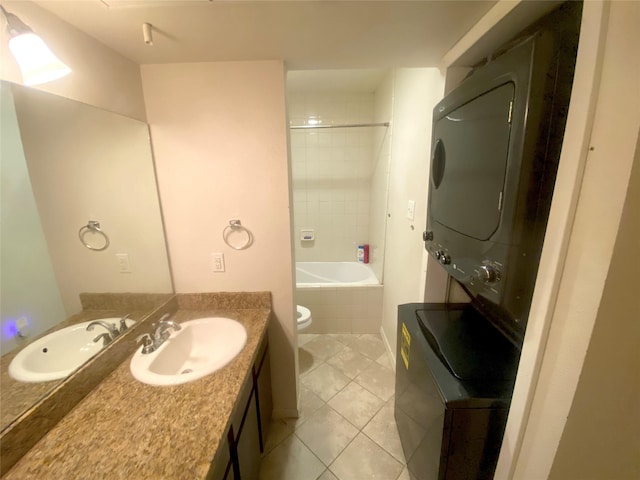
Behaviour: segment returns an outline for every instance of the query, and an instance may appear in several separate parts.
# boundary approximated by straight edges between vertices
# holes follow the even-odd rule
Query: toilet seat
[[[296,305],[297,317],[297,327],[298,331],[305,329],[310,326],[312,322],[312,318],[311,313],[309,309],[300,305]]]

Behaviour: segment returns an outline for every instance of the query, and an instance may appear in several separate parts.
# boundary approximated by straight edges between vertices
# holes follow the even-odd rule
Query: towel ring
[[[229,225],[223,230],[222,236],[225,243],[232,248],[236,250],[242,250],[248,248],[252,244],[253,240],[253,235],[246,227],[242,226],[240,219],[234,219],[229,221]],[[243,233],[246,237],[242,243],[230,243],[229,238],[235,233]]]
[[[100,221],[93,221],[89,220],[87,224],[79,229],[78,234],[80,240],[85,247],[91,250],[98,251],[102,251],[108,248],[110,241],[108,237],[104,231],[100,227]],[[101,247],[95,247],[91,245],[86,241],[84,237],[88,232],[92,232],[96,233],[100,235],[104,238],[105,244]]]

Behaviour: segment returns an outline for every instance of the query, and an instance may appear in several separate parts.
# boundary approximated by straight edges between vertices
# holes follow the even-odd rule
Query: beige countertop
[[[224,316],[237,320],[245,326],[248,336],[246,347],[229,365],[211,375],[187,384],[167,387],[157,387],[144,384],[134,379],[129,369],[129,357],[64,418],[2,478],[9,479],[50,478],[199,479],[206,476],[213,458],[226,432],[228,422],[241,388],[255,359],[256,351],[266,333],[270,310],[262,301],[247,309],[215,309],[200,297],[196,302],[193,295],[190,302],[179,302],[180,308],[173,318],[177,322],[208,316]]]

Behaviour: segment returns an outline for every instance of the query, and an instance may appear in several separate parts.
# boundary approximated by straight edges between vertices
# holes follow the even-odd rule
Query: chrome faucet
[[[111,335],[108,333],[102,333],[93,339],[93,342],[96,343],[101,339],[103,340],[103,347],[107,346],[112,340]]]
[[[119,334],[119,332],[117,328],[116,328],[114,324],[110,324],[106,322],[102,321],[94,321],[88,324],[86,328],[87,331],[92,331],[94,327],[94,326],[98,325],[103,327],[107,329],[111,338],[111,340],[115,339]]]
[[[170,314],[165,314],[161,319],[155,331],[153,336],[155,348],[157,348],[165,341],[169,338],[170,334],[169,329],[172,328],[176,331],[181,330],[181,326],[175,322],[167,319],[170,317]]]
[[[136,343],[142,340],[145,342],[141,354],[148,354],[153,352],[158,348],[169,338],[170,334],[169,329],[172,328],[176,331],[181,330],[181,326],[176,322],[169,320],[171,314],[169,313],[162,316],[157,326],[154,324],[151,325],[156,328],[153,335],[146,333],[141,335],[136,338]]]
[[[129,328],[127,325],[126,321],[130,316],[130,314],[126,314],[120,319],[119,324],[119,334],[121,334]]]
[[[136,343],[140,341],[140,340],[144,340],[144,344],[143,348],[141,352],[144,355],[151,353],[156,350],[155,349],[154,342],[150,334],[148,333],[144,333],[136,338]]]

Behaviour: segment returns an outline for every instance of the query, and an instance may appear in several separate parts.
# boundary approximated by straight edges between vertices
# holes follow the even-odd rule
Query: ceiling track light
[[[9,38],[8,45],[22,73],[24,84],[30,86],[41,84],[58,79],[69,74],[72,70],[57,58],[42,39],[16,15],[9,12],[0,4],[0,9],[6,18],[7,26],[7,31]]]

